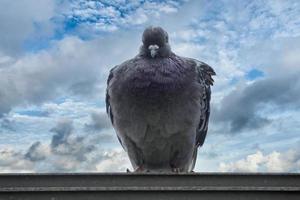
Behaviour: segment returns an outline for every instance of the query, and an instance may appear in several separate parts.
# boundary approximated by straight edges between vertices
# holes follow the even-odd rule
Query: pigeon
[[[197,149],[203,145],[207,134],[210,111],[211,86],[214,81],[211,76],[216,75],[212,67],[205,63],[195,59],[179,56],[172,52],[170,47],[168,34],[163,28],[150,26],[144,30],[142,37],[142,44],[138,53],[135,57],[116,66],[111,69],[107,80],[106,99],[106,110],[109,117],[114,128],[118,139],[124,149],[127,153],[130,161],[135,172],[192,172],[195,166],[197,155]]]

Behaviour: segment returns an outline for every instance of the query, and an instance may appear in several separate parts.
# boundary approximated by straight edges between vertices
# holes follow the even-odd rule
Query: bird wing
[[[210,115],[210,105],[211,91],[210,86],[213,85],[214,80],[213,80],[212,76],[217,74],[212,70],[214,69],[205,63],[194,59],[193,59],[196,64],[196,72],[198,76],[198,80],[204,89],[203,96],[200,100],[201,102],[201,114],[199,123],[196,134],[196,147],[202,146],[204,143],[207,134],[209,117]]]
[[[105,100],[106,106],[106,111],[110,119],[112,124],[114,124],[113,114],[112,114],[110,102],[109,90],[110,82],[112,79],[114,75],[113,70],[114,72],[114,69],[118,66],[116,66],[110,70],[109,75],[107,81],[106,96]]]
[[[118,66],[118,65],[114,67],[110,70],[109,75],[107,81],[106,96],[105,100],[106,106],[106,110],[107,114],[109,117],[111,121],[112,125],[114,125],[114,118],[111,107],[110,100],[109,92],[110,82],[114,76],[114,71]],[[125,149],[124,145],[123,145],[121,140],[119,136],[117,135],[118,140],[124,149]]]

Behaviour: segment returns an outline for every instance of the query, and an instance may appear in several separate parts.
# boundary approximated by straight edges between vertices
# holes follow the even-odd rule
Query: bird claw
[[[137,167],[134,171],[134,172],[139,173],[145,172],[145,170],[143,166],[141,166]]]
[[[140,173],[145,172],[149,173],[151,171],[148,169],[144,169],[143,167],[139,167],[133,171],[130,171],[127,167],[126,172],[126,173],[130,173],[135,172]]]
[[[172,168],[172,172],[176,173],[180,173],[182,170],[179,168]]]

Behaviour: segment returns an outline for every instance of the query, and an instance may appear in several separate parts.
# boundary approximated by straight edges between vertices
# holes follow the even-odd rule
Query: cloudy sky
[[[225,171],[260,172],[300,172],[300,1],[268,0],[255,1],[233,0],[219,1],[201,0],[160,1],[152,0],[117,0],[113,1],[99,0],[21,0],[17,1],[1,0],[0,7],[0,172],[124,172],[130,165],[126,155],[118,141],[104,110],[105,87],[109,69],[123,61],[136,55],[141,44],[141,35],[144,28],[150,25],[160,25],[168,31],[172,49],[176,54],[196,58],[209,64],[214,68],[217,74],[212,96],[212,111],[209,132],[206,142],[199,152],[196,167],[197,172]]]

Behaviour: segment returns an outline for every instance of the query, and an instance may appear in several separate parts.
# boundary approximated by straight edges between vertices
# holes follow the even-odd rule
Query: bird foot
[[[136,173],[140,173],[145,172],[145,170],[143,166],[141,166],[137,167],[134,171]]]
[[[172,172],[176,173],[180,173],[182,170],[179,168],[172,168]]]
[[[140,173],[145,172],[149,173],[151,171],[148,169],[144,169],[143,167],[139,167],[133,171],[130,171],[127,167],[126,172],[127,173],[131,173],[135,172]]]

